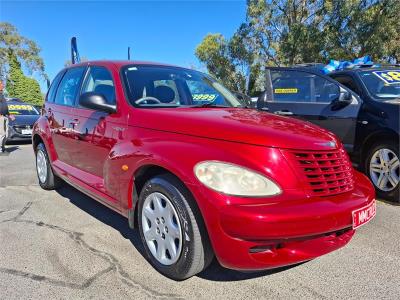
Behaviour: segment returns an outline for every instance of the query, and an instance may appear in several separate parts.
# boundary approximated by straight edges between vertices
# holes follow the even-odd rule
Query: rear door
[[[269,112],[281,115],[294,117],[309,121],[333,132],[342,140],[347,150],[351,152],[353,148],[358,114],[361,105],[361,101],[357,96],[352,95],[352,103],[344,107],[338,108],[332,103],[339,98],[341,92],[349,90],[330,78],[315,73],[302,70],[292,69],[272,68],[267,71],[267,97],[264,106]]]
[[[76,149],[74,144],[73,135],[74,128],[72,111],[86,67],[75,67],[71,68],[66,71],[58,85],[55,95],[51,95],[53,101],[46,104],[46,114],[48,117],[51,131],[52,139],[58,160],[69,165],[73,165],[73,153]],[[49,91],[49,97],[51,91]]]

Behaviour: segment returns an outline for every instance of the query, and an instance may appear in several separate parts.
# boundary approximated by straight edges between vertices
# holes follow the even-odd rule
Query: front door
[[[81,107],[77,104],[76,108],[73,109],[73,114],[77,121],[77,125],[74,131],[77,151],[74,158],[76,168],[87,173],[87,178],[91,178],[91,181],[87,183],[96,189],[108,195],[113,199],[117,199],[118,187],[110,186],[109,182],[115,182],[115,180],[109,180],[112,175],[106,172],[111,169],[106,166],[110,161],[110,153],[112,149],[121,135],[121,131],[126,127],[125,119],[118,113],[111,114]],[[116,104],[114,81],[110,72],[107,68],[100,66],[90,66],[82,87],[81,93],[90,92],[101,94],[106,100],[108,104]]]
[[[358,114],[361,104],[361,100],[356,96],[352,94],[352,99],[350,104],[343,107],[339,107],[335,106],[335,102],[343,91],[350,91],[333,80],[324,76],[311,72],[290,69],[272,68],[267,73],[267,94],[268,96],[264,105],[271,113],[303,119],[309,121],[326,129],[336,134],[341,139],[347,151],[351,152],[353,148]]]

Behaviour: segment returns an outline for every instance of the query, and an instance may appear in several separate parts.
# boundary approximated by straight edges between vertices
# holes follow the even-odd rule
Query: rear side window
[[[72,106],[74,105],[77,94],[80,84],[83,75],[86,67],[75,67],[77,68],[72,68],[68,70],[59,84],[55,99],[55,103],[61,105]]]
[[[106,100],[108,104],[116,104],[115,94],[115,90],[113,80],[110,72],[104,67],[92,66],[90,68],[83,87],[82,93],[89,92],[94,92],[103,95]]]
[[[46,101],[50,102],[54,102],[55,94],[56,94],[57,88],[65,72],[65,70],[62,70],[64,71],[59,72],[53,80],[49,90],[46,97]]]

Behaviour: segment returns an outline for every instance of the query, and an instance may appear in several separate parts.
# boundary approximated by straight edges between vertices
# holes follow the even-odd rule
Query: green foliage
[[[9,97],[19,98],[25,102],[35,105],[43,105],[43,97],[41,93],[39,84],[35,79],[27,77],[24,75],[21,69],[21,65],[14,54],[11,51],[8,56],[9,68],[9,74],[7,80],[6,89]]]
[[[38,72],[43,79],[47,79],[47,76],[44,71],[44,63],[42,59],[39,54],[40,53],[40,49],[37,44],[33,41],[27,38],[20,35],[17,30],[12,24],[5,22],[0,22],[0,78],[4,78],[7,73],[10,66],[9,57],[10,50],[17,58],[21,62],[31,75],[34,72]]]
[[[220,34],[210,34],[206,36],[196,49],[196,55],[200,61],[205,64],[209,72],[220,80],[231,89],[245,92],[247,72],[251,70],[249,85],[251,94],[260,88],[264,74],[263,70],[267,66],[281,66],[312,62],[326,62],[330,59],[344,60],[371,54],[374,61],[391,63],[400,62],[400,0],[247,0],[246,21],[241,25],[232,38],[227,40]]]

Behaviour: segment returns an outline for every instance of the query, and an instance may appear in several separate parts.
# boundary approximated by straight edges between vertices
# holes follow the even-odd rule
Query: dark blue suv
[[[266,76],[266,90],[259,99],[257,105],[258,109],[267,110],[272,113],[305,119],[329,130],[336,134],[342,141],[354,164],[367,174],[375,186],[378,196],[394,202],[400,203],[399,189],[400,175],[399,134],[400,120],[400,66],[363,67],[336,71],[327,75],[322,74],[318,67],[302,66],[300,67],[272,67],[267,69]]]

